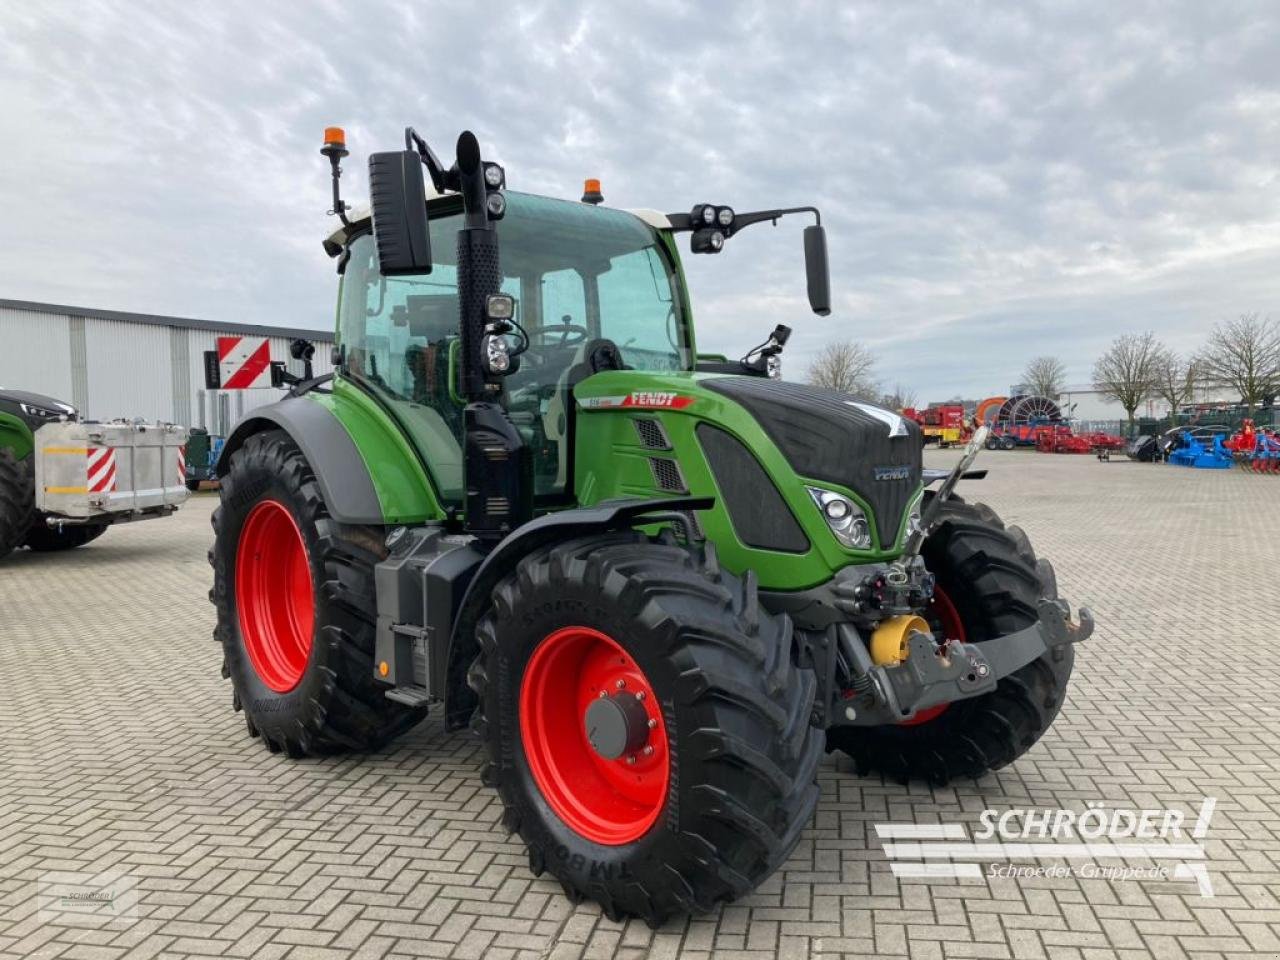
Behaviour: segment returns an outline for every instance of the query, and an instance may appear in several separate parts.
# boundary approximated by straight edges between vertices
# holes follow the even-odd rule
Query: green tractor
[[[105,532],[105,524],[49,526],[43,513],[37,509],[34,482],[35,434],[44,424],[77,419],[78,413],[73,406],[45,395],[18,390],[0,390],[0,560],[22,545],[37,552],[66,550],[86,544]]]
[[[229,436],[216,468],[222,487],[211,557],[223,667],[251,735],[291,757],[376,749],[417,724],[437,704],[450,728],[472,725],[488,751],[482,779],[499,793],[505,826],[523,839],[533,873],[551,872],[571,898],[594,898],[610,917],[636,915],[654,923],[746,895],[786,859],[816,809],[816,768],[825,749],[847,752],[857,771],[938,784],[1005,766],[1033,745],[1059,713],[1073,664],[1073,645],[1093,629],[1087,609],[1073,622],[1048,563],[988,508],[950,496],[985,437],[977,437],[954,472],[923,470],[918,426],[885,409],[778,378],[785,326],[740,361],[699,357],[676,236],[688,232],[693,253],[715,254],[750,225],[802,214],[809,303],[820,316],[830,312],[825,234],[813,207],[743,213],[709,203],[676,214],[606,208],[592,180],[580,203],[507,191],[505,170],[482,159],[476,137],[464,132],[448,168],[410,127],[403,149],[369,156],[371,212],[358,214],[339,197],[343,132],[325,131],[338,228],[324,243],[340,274],[334,375],[287,379],[290,396],[254,412]]]

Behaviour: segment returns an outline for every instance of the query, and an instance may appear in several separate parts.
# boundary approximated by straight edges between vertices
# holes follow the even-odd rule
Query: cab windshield
[[[504,291],[516,299],[516,318],[531,342],[518,371],[505,379],[507,409],[533,451],[536,493],[545,499],[567,491],[573,410],[570,388],[590,370],[583,361],[601,339],[617,345],[625,367],[646,370],[690,370],[694,361],[675,268],[655,230],[630,213],[508,191],[506,216],[498,223]],[[339,341],[345,351],[343,374],[370,390],[391,407],[431,470],[443,498],[461,501],[462,402],[457,394],[459,314],[455,247],[462,216],[460,200],[432,200],[431,239],[433,266],[430,274],[395,277],[380,276],[373,237],[368,233],[352,241],[340,298]]]

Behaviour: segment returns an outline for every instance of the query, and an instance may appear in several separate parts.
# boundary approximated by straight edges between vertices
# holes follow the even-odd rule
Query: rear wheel
[[[32,471],[32,460],[31,456],[18,460],[11,449],[0,447],[0,559],[5,556],[22,543],[31,525],[34,509],[34,489]]]
[[[524,838],[533,872],[551,871],[572,898],[595,898],[610,918],[639,915],[655,925],[673,914],[702,911],[751,891],[787,857],[813,813],[819,792],[814,778],[822,751],[822,732],[810,725],[816,685],[812,672],[793,664],[791,621],[760,609],[753,576],[742,580],[719,570],[711,549],[692,551],[670,539],[655,541],[630,532],[577,539],[532,553],[494,592],[493,606],[477,627],[482,652],[468,678],[481,699],[475,723],[488,749],[485,781],[497,788],[504,806],[504,823]]]
[[[850,755],[859,774],[878,772],[899,782],[922,780],[941,785],[957,777],[976,777],[1009,764],[1030,749],[1055,719],[1065,696],[1074,658],[1072,645],[1064,643],[1000,681],[993,692],[926,711],[904,724],[862,728],[841,726],[828,732],[828,746]],[[1048,561],[1038,560],[1024,532],[1016,526],[1006,528],[991,508],[952,499],[943,505],[941,518],[921,550],[929,570],[936,576],[938,589],[928,617],[934,632],[977,644],[1027,627],[1037,622],[1039,598],[1057,596],[1056,578]]]
[[[37,514],[35,521],[27,533],[24,544],[33,551],[42,552],[53,552],[67,550],[82,546],[100,537],[108,529],[106,524],[82,525],[66,525],[51,527],[46,524],[42,514]]]
[[[232,680],[234,709],[245,711],[248,731],[274,752],[283,749],[295,756],[376,748],[418,723],[426,713],[387,700],[372,673],[376,617],[373,566],[386,554],[379,529],[338,524],[330,517],[310,466],[294,442],[281,430],[252,435],[234,455],[221,487],[221,504],[212,517],[216,540],[209,556],[216,577],[211,597],[219,615],[215,635],[224,651],[223,676]]]

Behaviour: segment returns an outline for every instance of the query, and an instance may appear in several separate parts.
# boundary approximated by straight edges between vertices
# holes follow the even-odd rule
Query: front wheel
[[[1064,700],[1075,654],[1070,643],[1050,648],[1042,656],[1000,680],[994,691],[923,712],[904,724],[871,727],[837,727],[828,732],[828,746],[849,754],[859,774],[877,772],[899,782],[923,780],[940,786],[958,777],[977,777],[1011,763],[1032,747],[1054,721]],[[935,634],[976,644],[1032,626],[1037,620],[1040,597],[1057,598],[1056,578],[1048,561],[1038,560],[1024,532],[1016,526],[1006,527],[988,506],[951,499],[942,506],[942,516],[923,544],[922,555],[937,581],[934,602],[928,616]]]
[[[310,465],[292,439],[282,431],[270,431],[250,436],[234,455],[220,488],[221,502],[212,519],[216,539],[208,557],[214,569],[214,587],[209,596],[218,611],[215,638],[223,646],[223,676],[232,680],[234,710],[245,712],[247,729],[274,752],[283,749],[294,756],[376,748],[418,723],[426,713],[387,700],[373,674],[376,612],[373,566],[386,554],[378,529],[343,525],[331,519]]]
[[[32,472],[32,456],[18,459],[9,448],[0,447],[0,558],[4,557],[21,544],[31,525],[34,508],[34,488]]]
[[[524,838],[534,874],[550,870],[572,898],[591,897],[612,917],[639,915],[654,925],[675,914],[700,912],[749,892],[786,859],[815,810],[823,733],[810,724],[816,684],[812,671],[794,665],[791,621],[760,609],[753,576],[741,580],[718,569],[713,553],[627,532],[577,539],[532,553],[494,592],[493,607],[477,627],[482,652],[468,678],[481,699],[476,724],[489,752],[485,780],[497,788],[504,807],[504,823]]]

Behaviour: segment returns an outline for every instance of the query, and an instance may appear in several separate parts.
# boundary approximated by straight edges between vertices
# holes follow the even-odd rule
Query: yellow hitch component
[[[889,665],[903,662],[908,656],[908,640],[912,632],[929,633],[930,629],[927,623],[922,617],[915,615],[899,615],[883,621],[872,634],[870,651],[873,662],[877,665]]]

